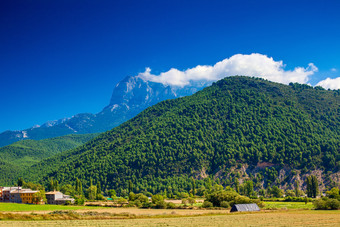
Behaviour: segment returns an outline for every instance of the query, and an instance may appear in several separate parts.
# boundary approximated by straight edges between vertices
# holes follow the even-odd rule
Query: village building
[[[46,199],[48,204],[62,205],[68,202],[74,205],[75,199],[71,198],[71,196],[67,195],[65,195],[62,193],[58,191],[50,191],[52,192],[48,192],[44,195],[46,195]]]
[[[30,189],[26,189],[28,190],[24,190],[20,192],[20,196],[22,201],[22,203],[32,204],[34,203],[38,203],[40,204],[44,202],[42,201],[34,201],[34,194],[38,193],[40,191],[34,191]]]
[[[5,202],[10,202],[11,198],[11,191],[16,191],[14,190],[23,189],[20,187],[1,187],[0,191],[1,191],[0,195],[1,195],[0,201]]]

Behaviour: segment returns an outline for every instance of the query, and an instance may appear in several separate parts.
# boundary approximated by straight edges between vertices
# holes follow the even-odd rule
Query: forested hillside
[[[191,96],[162,102],[145,110],[134,118],[110,131],[104,133],[84,145],[73,150],[61,153],[34,166],[26,176],[31,180],[46,182],[52,178],[64,183],[73,183],[77,177],[88,186],[90,179],[96,182],[100,181],[103,188],[112,188],[117,189],[126,188],[129,180],[134,184],[137,190],[158,191],[170,188],[174,190],[187,187],[192,176],[197,179],[205,178],[210,175],[225,185],[232,185],[236,175],[231,170],[245,166],[249,169],[256,169],[255,174],[248,172],[247,177],[252,178],[258,187],[289,182],[297,172],[306,173],[316,169],[328,174],[339,172],[340,165],[340,90],[332,91],[306,85],[296,84],[285,85],[254,78],[236,76],[226,78]],[[281,170],[285,170],[287,174],[282,179],[278,177]]]
[[[7,184],[13,181],[15,182],[18,171],[23,171],[30,166],[37,163],[42,160],[49,157],[59,153],[63,151],[75,148],[83,144],[97,136],[99,134],[85,134],[83,135],[70,135],[48,139],[42,140],[27,140],[19,141],[10,145],[0,148],[0,166],[1,176],[0,180],[1,184]]]

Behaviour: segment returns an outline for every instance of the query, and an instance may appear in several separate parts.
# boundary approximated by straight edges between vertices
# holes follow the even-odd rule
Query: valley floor
[[[103,209],[106,211],[111,210],[115,210],[118,212],[128,212],[137,216],[135,218],[125,219],[110,219],[88,220],[64,220],[32,221],[0,221],[0,226],[144,226],[148,227],[155,226],[340,226],[340,210],[336,211],[299,210],[289,210],[267,211],[248,213],[236,213],[232,214],[224,212],[223,214],[201,214],[202,216],[191,216],[196,214],[182,213],[187,211],[185,210],[172,210],[170,214],[166,213],[170,210],[148,210],[121,208],[117,208],[113,209]],[[139,213],[144,211],[151,215],[156,215],[156,217],[146,217],[145,214]]]

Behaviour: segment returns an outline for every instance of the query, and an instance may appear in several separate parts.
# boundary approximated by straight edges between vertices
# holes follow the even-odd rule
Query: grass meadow
[[[41,205],[29,204],[9,203],[5,203],[1,202],[0,205],[0,212],[25,212],[42,211],[46,211],[65,210],[71,210],[90,209],[95,209],[96,207],[77,206],[73,206],[53,205],[47,205],[49,204]]]

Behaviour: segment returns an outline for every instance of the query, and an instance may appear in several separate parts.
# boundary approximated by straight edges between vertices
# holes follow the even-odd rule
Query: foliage
[[[239,194],[233,191],[227,191],[221,190],[223,191],[217,191],[207,195],[206,197],[206,201],[212,202],[213,206],[220,207],[222,201],[226,201],[229,202],[234,201],[234,200]]]
[[[91,185],[87,190],[87,198],[90,200],[95,200],[97,195],[97,186],[93,185]]]
[[[72,149],[77,147],[92,139],[99,134],[85,134],[83,135],[70,135],[41,140],[26,140],[20,141],[4,147],[0,147],[0,170],[3,174],[0,178],[0,185],[12,185],[16,179],[20,176],[25,176],[25,170],[30,166],[37,163],[42,160],[64,151]]]
[[[283,190],[278,187],[275,185],[271,188],[270,193],[272,196],[273,197],[277,198],[281,198],[283,195]]]
[[[110,189],[110,191],[109,189],[107,193],[110,197],[111,198],[115,198],[116,196],[116,191],[114,189]]]
[[[320,199],[315,200],[313,204],[315,208],[315,209],[326,210],[335,210],[340,209],[340,199],[339,188],[332,188],[331,190],[326,192],[326,197],[323,197]]]
[[[294,191],[292,190],[288,190],[285,192],[285,196],[288,197],[295,197],[296,195]]]
[[[326,191],[326,196],[329,198],[338,199],[340,202],[340,192],[339,188],[334,188],[336,187],[332,188],[330,191]]]
[[[314,89],[309,86],[294,84],[289,86],[259,79],[244,77],[228,77],[191,96],[162,102],[147,109],[134,118],[110,131],[104,133],[82,146],[75,149],[63,152],[36,164],[26,171],[27,178],[45,183],[52,178],[65,183],[74,182],[78,177],[88,188],[90,177],[101,184],[102,189],[115,188],[120,196],[123,189],[135,192],[148,191],[152,193],[161,193],[174,196],[183,191],[195,193],[202,185],[209,194],[215,188],[211,181],[197,179],[193,182],[191,177],[197,176],[203,169],[207,175],[219,174],[219,179],[224,181],[216,184],[225,186],[225,174],[233,167],[243,163],[254,166],[262,162],[267,162],[276,166],[264,170],[265,185],[276,184],[278,169],[286,165],[298,169],[310,169],[319,168],[336,172],[340,164],[340,129],[339,109],[340,95],[338,91]]]
[[[310,197],[316,198],[316,197],[319,193],[319,188],[318,181],[316,177],[317,176],[312,175],[308,177],[307,177],[306,181],[307,187],[307,196]]]
[[[212,203],[208,201],[204,201],[202,205],[203,208],[209,208],[213,207],[213,203]],[[227,202],[225,201],[224,201],[222,202]]]
[[[38,191],[38,192],[33,194],[32,196],[32,200],[34,204],[36,204],[45,203],[46,201],[45,191],[41,190],[42,191]]]
[[[340,209],[340,201],[336,199],[332,199],[325,198],[321,199],[318,199],[313,202],[315,209],[322,210],[335,210]]]
[[[222,201],[220,204],[220,206],[226,208],[230,208],[230,206],[229,202],[225,201]]]

